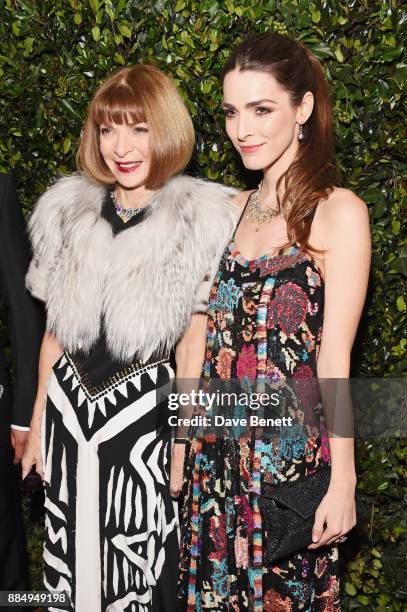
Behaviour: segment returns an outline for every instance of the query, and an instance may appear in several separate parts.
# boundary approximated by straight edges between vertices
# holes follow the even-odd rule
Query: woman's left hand
[[[331,483],[327,492],[317,509],[315,515],[315,520],[312,532],[313,543],[307,547],[310,549],[315,549],[325,545],[329,545],[339,541],[355,526],[356,522],[355,489],[355,485],[350,483]]]

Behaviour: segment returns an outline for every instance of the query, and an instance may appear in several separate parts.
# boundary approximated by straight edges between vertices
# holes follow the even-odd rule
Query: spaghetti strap
[[[317,206],[315,206],[311,211],[309,214],[311,220],[311,224],[313,222],[316,211]]]
[[[236,232],[246,211],[248,204],[252,196],[255,192],[257,190],[253,190],[249,195],[242,211],[236,226],[232,237],[232,240],[234,240]]]

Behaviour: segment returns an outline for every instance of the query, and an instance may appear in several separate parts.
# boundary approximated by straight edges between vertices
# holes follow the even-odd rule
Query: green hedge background
[[[225,136],[221,105],[220,68],[234,46],[248,34],[271,29],[306,42],[321,61],[332,88],[338,156],[343,185],[355,191],[370,207],[374,253],[369,294],[353,355],[353,375],[372,377],[401,377],[406,371],[405,307],[406,241],[402,231],[402,214],[406,196],[406,164],[405,127],[407,60],[403,42],[406,38],[407,4],[393,0],[323,0],[267,0],[258,4],[250,0],[201,1],[135,0],[0,0],[0,171],[11,172],[18,181],[21,201],[26,211],[58,174],[73,171],[75,148],[87,104],[99,82],[115,68],[139,62],[152,62],[175,77],[192,114],[197,134],[196,153],[188,172],[230,184],[243,185],[241,167]],[[348,548],[344,586],[344,609],[407,610],[407,540],[406,501],[407,450],[403,440],[386,439],[358,443],[359,486],[369,505],[369,523],[365,533],[355,538]],[[34,586],[39,587],[40,526],[29,522],[29,546],[33,554]]]

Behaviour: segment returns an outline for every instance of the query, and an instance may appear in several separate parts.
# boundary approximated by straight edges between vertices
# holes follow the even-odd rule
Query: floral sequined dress
[[[179,589],[179,610],[195,611],[208,610],[261,611],[322,610],[338,612],[339,608],[338,546],[314,550],[304,549],[267,567],[263,527],[257,499],[264,481],[279,483],[311,475],[322,465],[330,462],[329,442],[322,426],[318,431],[295,426],[272,438],[245,435],[217,437],[204,433],[193,437],[186,452],[181,529],[181,555]],[[225,251],[212,287],[208,316],[207,350],[203,371],[204,379],[224,379],[255,380],[263,384],[289,380],[294,381],[316,378],[316,366],[322,331],[324,299],[324,283],[318,269],[311,260],[294,247],[277,256],[264,256],[254,260],[244,259],[232,241]],[[245,551],[243,562],[239,550]]]

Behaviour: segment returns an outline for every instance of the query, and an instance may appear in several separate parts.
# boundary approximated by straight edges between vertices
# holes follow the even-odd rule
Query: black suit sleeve
[[[42,306],[34,300],[25,288],[25,277],[31,257],[28,237],[24,218],[18,203],[14,183],[11,177],[2,175],[0,179],[0,287],[2,296],[8,310],[8,322],[16,384],[13,403],[11,423],[23,427],[29,427],[36,392],[39,350],[44,330],[44,319]]]

